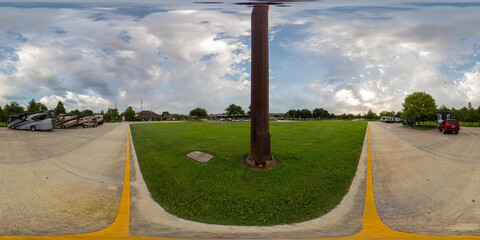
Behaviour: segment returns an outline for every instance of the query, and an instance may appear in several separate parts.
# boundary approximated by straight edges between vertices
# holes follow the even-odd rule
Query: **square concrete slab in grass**
[[[194,151],[189,153],[188,152],[187,157],[188,157],[200,163],[207,163],[210,161],[214,158],[214,156],[210,154],[198,151]]]

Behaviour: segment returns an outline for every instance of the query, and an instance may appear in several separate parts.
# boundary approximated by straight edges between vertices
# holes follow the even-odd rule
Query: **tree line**
[[[464,107],[457,109],[448,107],[442,104],[438,109],[432,96],[424,92],[414,92],[405,98],[402,111],[397,112],[393,111],[383,111],[378,114],[374,112],[370,109],[366,114],[347,114],[345,113],[337,115],[322,108],[316,108],[312,110],[306,109],[292,109],[288,111],[284,115],[286,119],[340,119],[344,120],[353,119],[362,119],[375,120],[379,119],[383,116],[396,117],[404,119],[411,119],[419,123],[423,121],[435,121],[435,112],[449,112],[452,114],[451,118],[464,122],[474,123],[480,121],[480,106],[474,108],[470,102]],[[6,122],[8,116],[28,112],[35,112],[49,110],[45,105],[32,99],[25,108],[15,101],[6,104],[3,108],[0,105],[0,122]],[[141,120],[130,105],[122,114],[115,108],[110,108],[105,112],[96,113],[104,116],[104,120],[108,122],[116,122],[121,121],[123,116],[128,121]],[[167,111],[162,112],[160,116],[151,118],[153,120],[160,120],[164,117],[170,115],[174,118],[180,120],[200,119],[209,117],[206,109],[198,107],[191,110],[188,115],[178,114],[171,114]],[[251,114],[250,105],[247,113],[240,105],[230,104],[225,110],[224,114],[233,117],[249,117]],[[62,101],[58,101],[57,106],[53,109],[56,115],[67,114],[65,107]],[[93,111],[88,109],[82,110],[74,109],[67,113],[81,115],[94,115]]]

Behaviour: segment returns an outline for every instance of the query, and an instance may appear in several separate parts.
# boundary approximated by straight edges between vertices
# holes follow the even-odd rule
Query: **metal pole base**
[[[270,154],[270,160],[266,161],[262,162],[264,163],[256,162],[253,158],[252,160],[251,155],[248,155],[244,160],[244,164],[252,169],[257,170],[265,170],[272,169],[278,165],[277,161],[272,154],[271,156]]]

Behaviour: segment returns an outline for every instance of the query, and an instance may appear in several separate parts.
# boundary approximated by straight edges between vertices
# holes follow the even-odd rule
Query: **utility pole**
[[[254,4],[251,19],[251,98],[251,153],[246,160],[246,164],[256,168],[264,169],[274,167],[276,162],[271,153],[269,126],[269,58],[268,35],[268,16],[269,6],[266,4]]]

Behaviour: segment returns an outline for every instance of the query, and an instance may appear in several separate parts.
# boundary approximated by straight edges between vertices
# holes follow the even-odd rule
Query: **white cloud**
[[[465,72],[459,84],[459,89],[464,92],[469,102],[480,102],[480,62],[477,62],[475,66],[472,68],[470,72]]]
[[[145,109],[185,113],[197,106],[205,107],[209,112],[222,112],[231,102],[248,108],[250,97],[250,76],[248,72],[250,53],[249,45],[251,8],[236,6],[230,11],[209,10],[205,6],[168,1],[168,8],[174,10],[153,13],[143,17],[119,14],[114,5],[77,9],[36,9],[0,8],[0,46],[11,46],[18,59],[0,57],[0,105],[12,100],[28,101],[32,97],[42,98],[43,102],[54,107],[59,100],[65,101],[68,108],[108,108],[116,101],[121,111],[130,105],[139,110],[141,98]],[[274,111],[285,111],[291,108],[308,108],[323,107],[334,113],[360,113],[365,106],[377,112],[385,110],[400,110],[404,97],[414,91],[425,91],[437,98],[437,103],[455,107],[464,106],[466,99],[476,105],[480,104],[479,66],[470,67],[472,58],[479,51],[474,49],[480,38],[478,8],[418,8],[413,11],[381,11],[355,10],[355,6],[389,5],[390,3],[374,1],[352,3],[325,0],[320,4],[297,4],[291,8],[270,8],[271,36],[271,105]],[[327,9],[338,6],[351,7],[349,11],[333,11]],[[304,69],[289,69],[293,62]],[[102,20],[92,17],[101,14]],[[395,6],[405,4],[397,0]],[[286,53],[278,51],[280,45]],[[304,29],[297,32],[288,29]]]
[[[99,113],[102,109],[106,111],[108,107],[113,107],[111,102],[105,99],[92,91],[87,94],[76,94],[72,92],[67,91],[64,95],[60,96],[56,95],[52,95],[47,97],[43,97],[38,101],[44,104],[50,109],[55,108],[58,102],[62,101],[67,111],[71,111],[75,109],[83,110],[88,109],[92,110]]]

